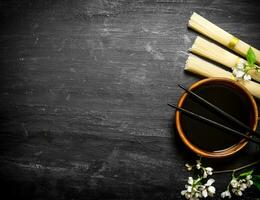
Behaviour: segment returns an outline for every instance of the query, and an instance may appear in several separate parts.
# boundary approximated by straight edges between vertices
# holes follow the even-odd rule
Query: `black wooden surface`
[[[1,196],[8,194],[4,199],[176,199],[183,199],[180,195],[189,175],[184,168],[185,163],[194,161],[196,157],[186,150],[176,134],[173,123],[174,111],[165,105],[169,102],[176,103],[182,91],[175,85],[180,82],[188,86],[201,78],[182,72],[187,57],[184,52],[191,46],[194,39],[198,34],[187,29],[187,21],[194,10],[242,39],[260,48],[260,24],[259,19],[260,3],[256,1],[222,1],[168,0],[146,1],[112,0],[72,1],[52,0],[24,1],[1,1],[0,8],[1,27],[0,32],[0,125],[0,170]],[[250,162],[260,156],[255,151],[256,147],[251,145],[234,157],[218,161],[204,160],[218,169],[229,169]],[[214,199],[219,199],[220,192],[224,190],[229,178],[227,174],[215,175],[218,195]],[[251,188],[242,199],[259,199],[259,192]]]

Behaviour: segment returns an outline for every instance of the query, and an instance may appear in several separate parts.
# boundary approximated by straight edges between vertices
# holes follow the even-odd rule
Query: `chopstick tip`
[[[177,105],[167,103],[168,106],[172,107],[177,109],[178,108]]]
[[[178,84],[179,87],[184,90],[187,91],[188,89],[184,86],[182,84]]]

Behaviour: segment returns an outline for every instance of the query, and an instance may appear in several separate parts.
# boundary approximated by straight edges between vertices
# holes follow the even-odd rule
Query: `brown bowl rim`
[[[181,139],[188,148],[197,154],[204,157],[213,158],[221,158],[225,157],[230,156],[241,150],[244,146],[245,147],[248,142],[246,139],[243,139],[238,143],[226,149],[212,152],[201,149],[191,143],[187,138],[182,128],[180,120],[181,118],[181,114],[180,112],[176,110],[175,115],[175,119],[177,130]],[[258,109],[255,100],[248,90],[241,84],[238,82],[225,78],[207,78],[196,82],[189,87],[189,91],[197,88],[202,85],[216,82],[220,82],[229,86],[233,86],[233,87],[242,91],[247,97],[250,101],[250,103],[253,109],[250,111],[254,111],[252,113],[253,117],[252,117],[254,121],[250,124],[251,128],[255,131],[257,127],[258,121]],[[178,103],[178,107],[182,107],[183,103],[188,95],[185,91],[180,98]]]

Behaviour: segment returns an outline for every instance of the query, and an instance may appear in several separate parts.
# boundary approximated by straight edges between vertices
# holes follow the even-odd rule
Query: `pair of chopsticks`
[[[200,102],[206,105],[215,111],[220,114],[227,119],[228,119],[236,124],[240,127],[249,132],[247,135],[239,131],[233,129],[217,122],[197,114],[183,108],[176,106],[177,105],[168,104],[169,106],[174,108],[179,111],[184,113],[184,114],[188,115],[197,119],[205,122],[213,126],[223,129],[232,134],[241,136],[246,139],[250,141],[260,145],[260,142],[249,136],[254,136],[258,138],[260,138],[260,133],[257,132],[253,130],[249,127],[240,121],[236,118],[227,113],[218,107],[190,90],[189,90],[180,84],[177,85],[189,94],[194,97]]]

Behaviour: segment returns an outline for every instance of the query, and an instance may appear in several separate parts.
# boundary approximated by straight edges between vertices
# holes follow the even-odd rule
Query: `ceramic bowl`
[[[238,82],[229,79],[221,78],[207,78],[194,83],[190,86],[189,90],[196,92],[201,88],[207,86],[222,85],[226,87],[230,88],[235,91],[239,94],[245,99],[247,103],[248,113],[248,119],[249,123],[247,124],[251,129],[256,130],[258,121],[258,112],[257,105],[253,97],[249,92],[243,85]],[[187,134],[183,128],[183,122],[182,120],[186,117],[180,111],[176,111],[175,118],[176,125],[178,133],[181,139],[187,147],[195,153],[201,156],[211,158],[220,158],[230,156],[234,154],[244,148],[248,142],[245,138],[238,138],[238,142],[226,148],[212,151],[207,149],[204,149],[192,143],[187,136]],[[191,95],[190,95],[185,92],[180,98],[178,103],[178,107],[182,107],[185,108],[185,102],[191,99]],[[190,130],[189,134],[196,134],[196,131]],[[211,94],[214,95],[223,95],[220,93],[218,94]],[[236,101],[236,99],[232,99],[232,101]],[[222,134],[228,134],[227,132]],[[220,130],[224,132],[224,130]],[[219,137],[221,137],[221,133],[220,135]],[[219,105],[214,104],[217,106]],[[219,102],[214,102],[217,103]]]

